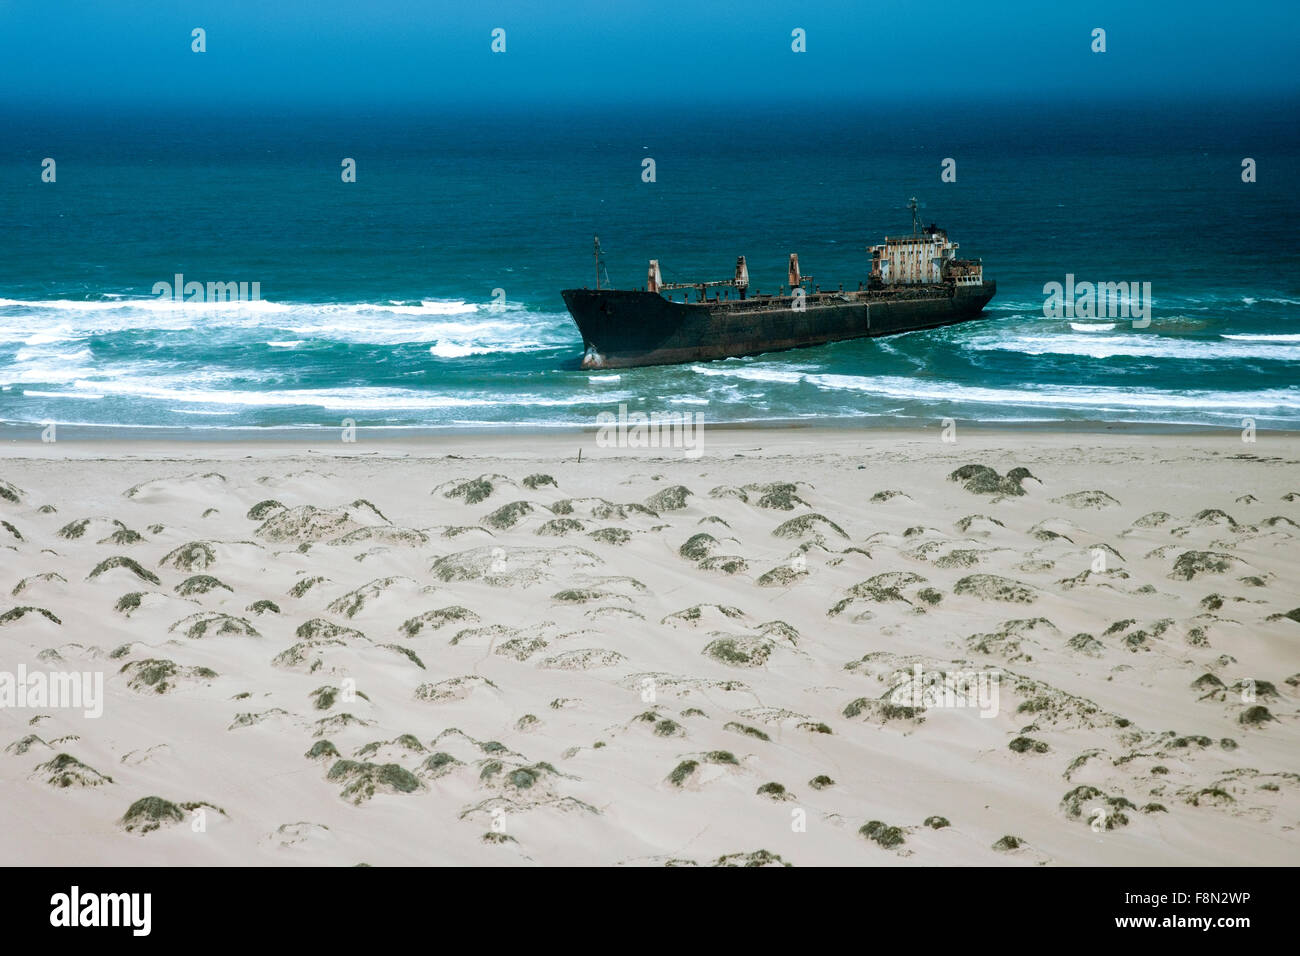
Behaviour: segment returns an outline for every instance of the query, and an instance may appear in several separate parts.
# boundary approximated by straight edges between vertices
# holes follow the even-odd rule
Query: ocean
[[[846,105],[517,110],[312,114],[51,113],[6,107],[0,125],[0,434],[31,437],[50,421],[86,434],[258,435],[341,427],[407,429],[591,426],[602,410],[697,411],[707,423],[914,424],[950,419],[981,424],[1110,422],[1300,428],[1300,254],[1293,234],[1300,217],[1300,113],[1293,102],[1030,105],[952,102],[921,108]],[[910,196],[999,282],[985,320],[937,330],[726,361],[605,373],[580,370],[581,343],[558,292],[594,282],[592,235],[600,235],[609,277],[620,287],[644,285],[648,259],[660,259],[666,280],[726,278],[744,253],[753,289],[777,291],[791,251],[822,286],[855,288],[868,269],[865,247],[910,230]],[[1044,317],[1045,283],[1074,281],[1151,283],[1150,325]],[[260,283],[257,302],[171,302],[153,291],[179,273],[188,281]],[[943,159],[956,160],[956,182],[940,182]],[[343,158],[356,160],[356,182],[341,181]],[[1257,182],[1241,181],[1245,157],[1256,160]],[[54,158],[56,182],[41,182],[43,158]],[[642,182],[643,158],[655,160],[655,182]]]

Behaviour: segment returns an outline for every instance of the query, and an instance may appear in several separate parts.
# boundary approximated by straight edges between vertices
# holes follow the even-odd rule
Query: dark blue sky
[[[190,3],[139,0],[0,0],[0,100],[39,109],[107,103],[149,106],[388,106],[553,101],[680,104],[702,99],[733,105],[738,120],[773,103],[879,102],[889,104],[955,99],[1159,99],[1295,93],[1300,86],[1300,1],[1266,0],[1235,5],[1201,0],[1179,2],[1011,0],[1003,3],[938,0],[834,0],[820,3],[543,0],[510,3],[431,0],[218,0]],[[190,53],[190,29],[206,28],[208,53]],[[507,53],[490,53],[490,30],[507,29]],[[1090,52],[1092,28],[1107,29],[1107,53]],[[791,29],[807,30],[807,53],[791,53]]]

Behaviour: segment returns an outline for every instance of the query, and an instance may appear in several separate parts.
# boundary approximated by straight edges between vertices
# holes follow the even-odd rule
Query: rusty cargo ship
[[[884,243],[870,248],[870,274],[855,290],[824,290],[811,277],[801,274],[797,254],[790,254],[788,271],[789,291],[782,285],[776,294],[750,293],[746,257],[738,257],[733,279],[664,283],[658,261],[651,259],[645,288],[620,290],[603,286],[599,239],[595,244],[597,287],[565,290],[561,294],[584,340],[583,369],[612,369],[721,359],[927,329],[977,319],[996,292],[996,282],[983,276],[982,260],[956,258],[957,245],[936,225],[920,228],[913,199],[913,231],[911,236],[887,237]]]

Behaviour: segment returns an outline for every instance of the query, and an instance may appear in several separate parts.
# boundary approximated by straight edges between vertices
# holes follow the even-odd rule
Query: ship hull
[[[987,279],[981,284],[951,289],[939,286],[859,293],[823,293],[807,296],[800,310],[790,296],[702,303],[671,302],[657,293],[629,290],[566,290],[561,294],[584,340],[583,368],[610,369],[704,361],[814,346],[855,338],[883,336],[932,328],[977,319],[996,291],[996,283]]]

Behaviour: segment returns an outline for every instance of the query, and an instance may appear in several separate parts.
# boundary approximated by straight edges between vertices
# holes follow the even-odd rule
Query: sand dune
[[[322,451],[291,445],[8,445],[0,459],[0,672],[102,674],[102,717],[47,704],[0,707],[0,780],[7,817],[0,856],[21,863],[351,865],[355,864],[942,865],[1284,864],[1297,860],[1300,817],[1300,440],[1291,437],[1072,435],[984,433],[953,444],[885,432],[716,431],[698,460],[595,448],[590,436],[360,443]],[[994,713],[909,691],[920,674],[997,683]]]

